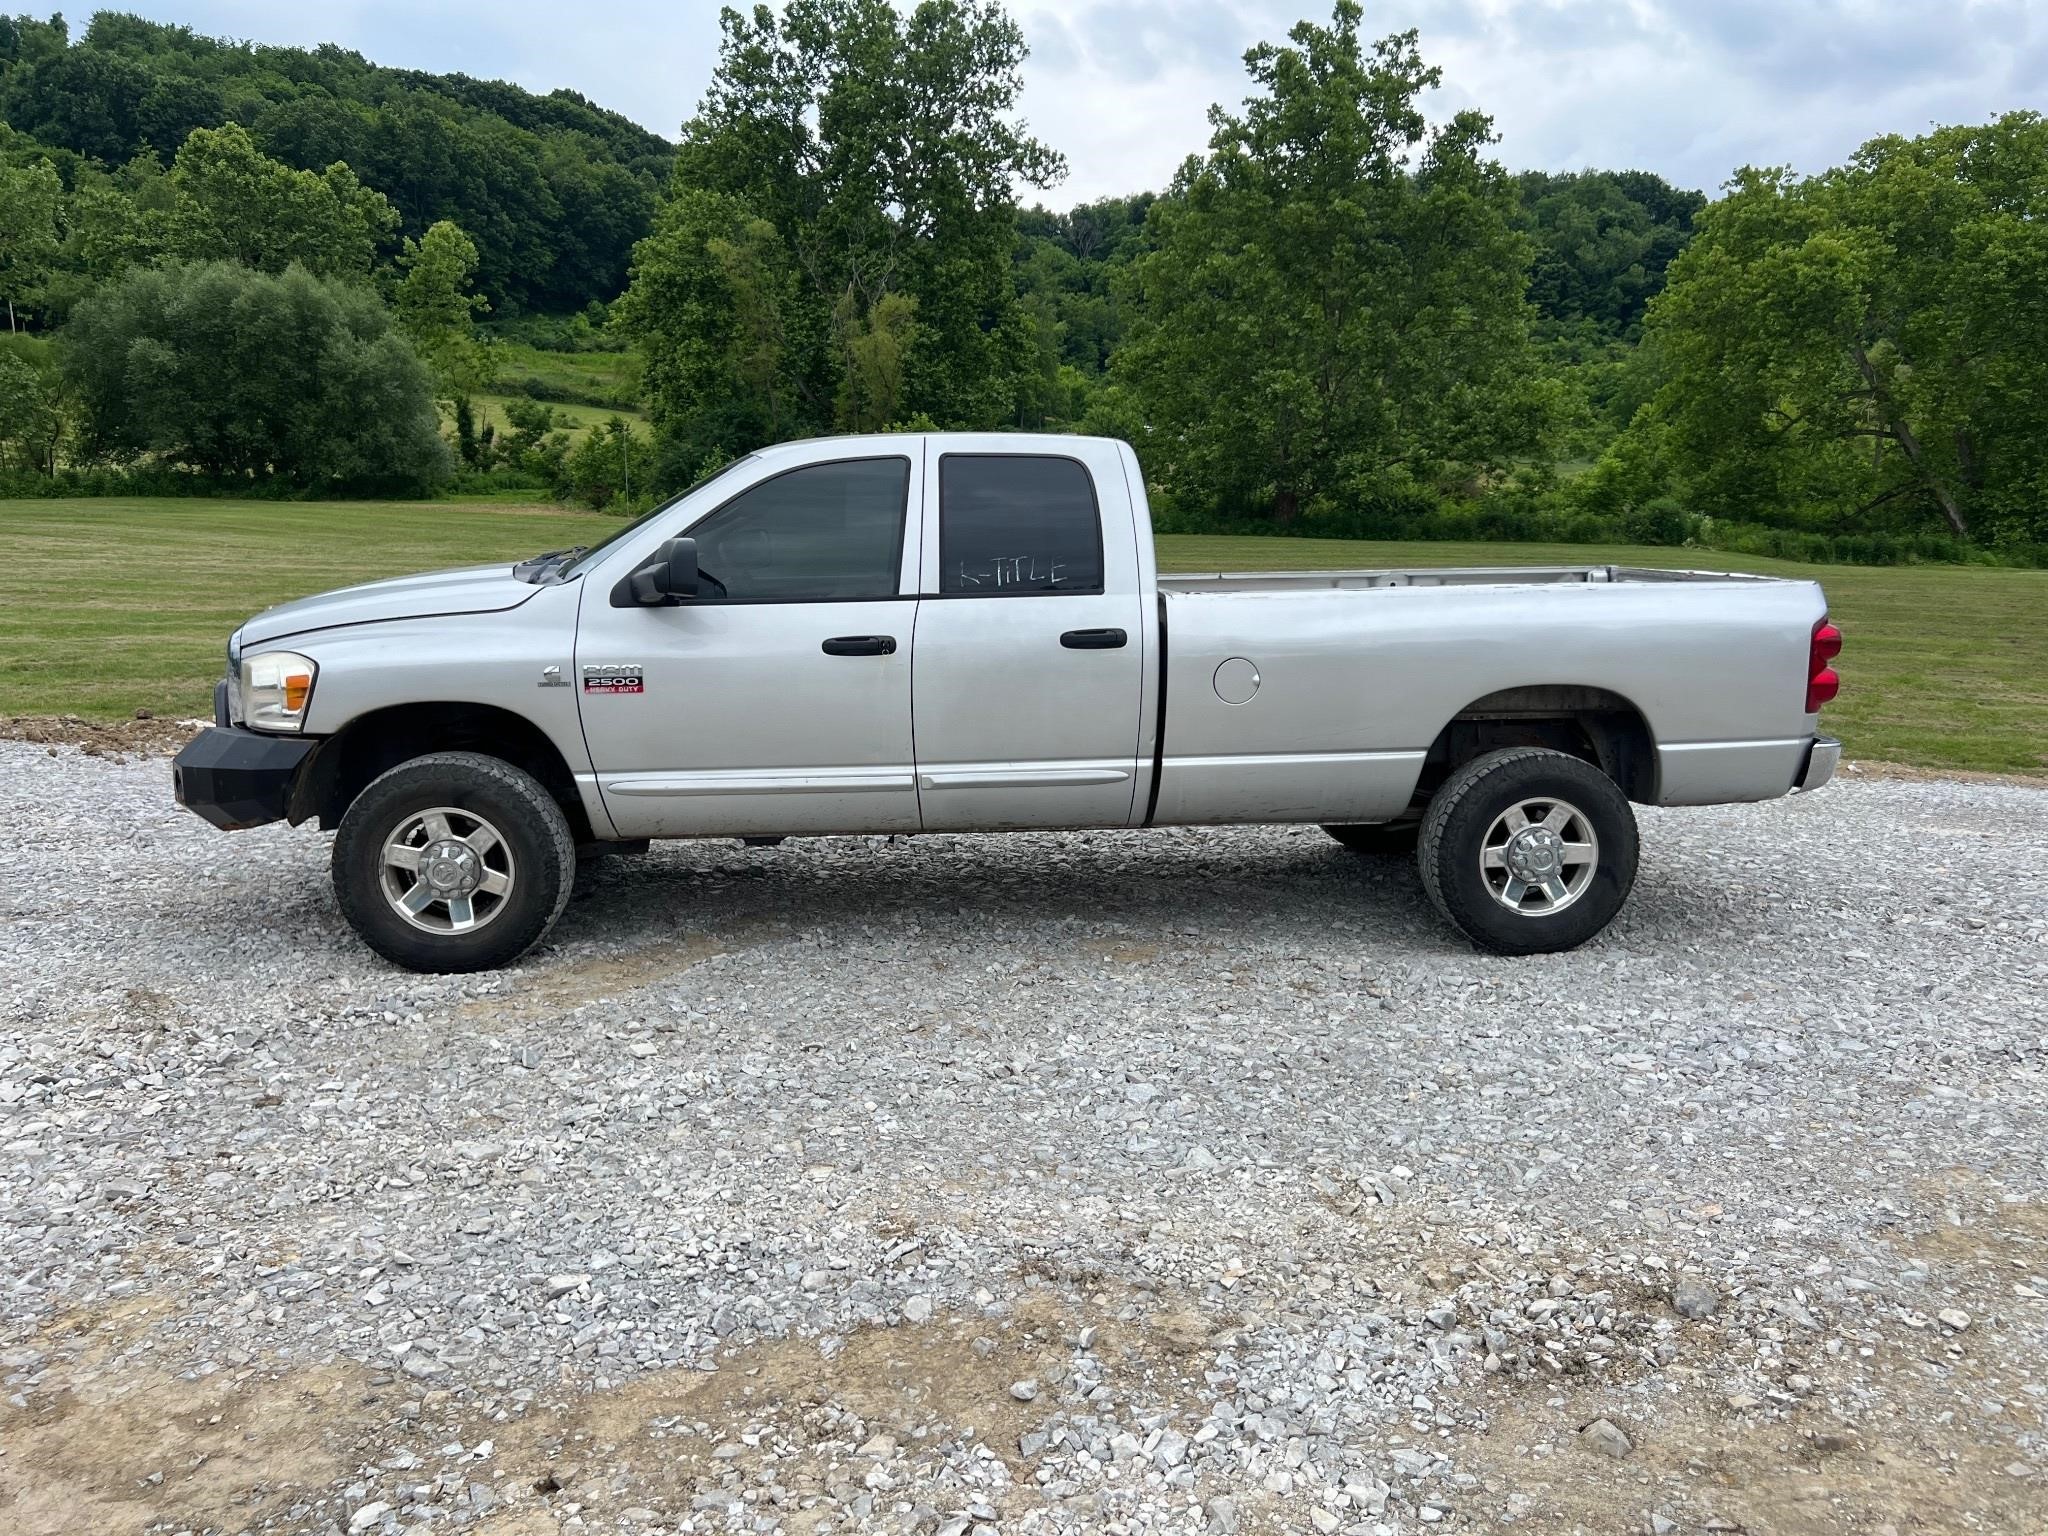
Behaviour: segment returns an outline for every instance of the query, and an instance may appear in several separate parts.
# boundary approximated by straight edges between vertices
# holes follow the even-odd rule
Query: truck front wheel
[[[533,777],[501,760],[478,753],[445,751],[406,761],[377,778],[358,796],[343,817],[332,852],[332,875],[341,910],[363,941],[384,958],[409,969],[431,972],[468,972],[505,965],[537,942],[557,919],[572,889],[576,859],[573,833],[559,805]]]
[[[1424,887],[1436,908],[1477,946],[1499,953],[1517,955],[1570,950],[1602,931],[1619,910],[1633,885],[1638,861],[1638,833],[1630,805],[1619,787],[1596,767],[1576,757],[1546,749],[1516,748],[1488,753],[1461,766],[1436,792],[1423,819],[1417,855]]]

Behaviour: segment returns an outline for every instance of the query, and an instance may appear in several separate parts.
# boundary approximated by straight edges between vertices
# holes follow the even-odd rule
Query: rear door
[[[918,793],[925,830],[1121,826],[1133,821],[1145,655],[1140,576],[1127,514],[1104,524],[1104,495],[1121,514],[1126,493],[1113,445],[1076,444],[1076,454],[1000,451],[1001,439],[985,439],[991,451],[939,450],[927,465],[924,578],[916,625],[912,678]]]

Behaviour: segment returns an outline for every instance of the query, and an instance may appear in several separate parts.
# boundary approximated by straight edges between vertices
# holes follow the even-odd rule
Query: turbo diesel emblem
[[[605,663],[582,666],[583,692],[598,694],[641,694],[645,692],[641,666],[637,664],[617,664]]]

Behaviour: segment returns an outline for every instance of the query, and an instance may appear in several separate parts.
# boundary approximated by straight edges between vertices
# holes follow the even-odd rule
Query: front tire
[[[1625,902],[1637,870],[1639,839],[1633,812],[1625,795],[1602,771],[1581,759],[1546,749],[1517,748],[1488,753],[1461,766],[1438,790],[1423,819],[1417,855],[1424,887],[1439,912],[1479,948],[1515,956],[1576,948],[1603,930]]]
[[[368,946],[391,962],[414,971],[449,973],[489,969],[507,964],[536,943],[556,921],[570,894],[577,862],[573,834],[561,807],[533,777],[501,760],[479,753],[447,752],[415,758],[374,779],[346,811],[333,847],[332,874],[338,901],[349,923]]]

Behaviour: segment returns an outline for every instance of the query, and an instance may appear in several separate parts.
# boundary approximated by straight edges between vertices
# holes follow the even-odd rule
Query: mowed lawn
[[[255,611],[289,599],[377,578],[442,567],[514,560],[552,548],[595,542],[618,525],[618,519],[594,513],[480,503],[290,503],[195,499],[0,500],[0,714],[73,713],[96,719],[121,718],[145,707],[160,715],[209,715],[212,683],[224,672],[227,634]]]
[[[186,500],[0,501],[0,715],[70,713],[111,720],[145,707],[161,715],[204,715],[230,629],[271,603],[349,583],[442,566],[514,559],[552,547],[591,542],[618,525],[609,516],[544,507],[449,503],[287,503]],[[1843,696],[1825,715],[1853,757],[1918,765],[2038,774],[2048,771],[2048,572],[1946,567],[1815,567],[1701,551],[1537,545],[1399,543],[1165,536],[1158,541],[1162,567],[1182,571],[1480,564],[1607,562],[1746,570],[1822,581],[1846,637]]]

